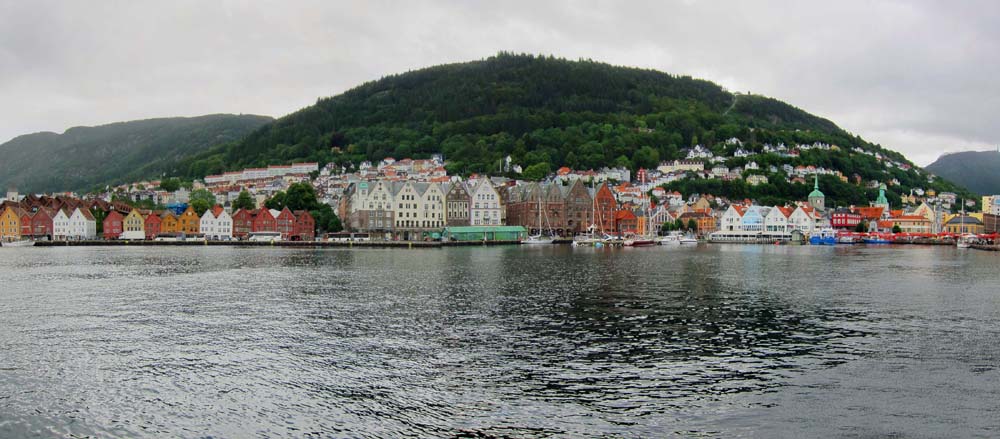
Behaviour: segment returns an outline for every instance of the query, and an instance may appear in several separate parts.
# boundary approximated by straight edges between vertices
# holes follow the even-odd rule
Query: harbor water
[[[994,253],[945,247],[783,246],[714,245],[600,249],[552,245],[423,249],[312,249],[204,247],[89,247],[0,249],[0,438],[94,437],[673,437],[999,437],[1000,425],[1000,258]]]

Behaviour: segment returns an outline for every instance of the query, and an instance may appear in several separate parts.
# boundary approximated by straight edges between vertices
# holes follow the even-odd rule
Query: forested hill
[[[72,128],[61,134],[46,132],[20,136],[0,146],[0,188],[15,186],[25,193],[71,190],[86,190],[100,186],[157,177],[164,173],[174,173],[178,162],[210,147],[239,140],[254,130],[273,120],[269,117],[250,115],[230,115],[221,114],[187,118],[165,118],[116,123],[102,126]]]
[[[981,195],[990,195],[1000,193],[1000,151],[968,151],[943,155],[937,160],[926,168],[928,171],[962,185]]]
[[[511,153],[524,167],[543,161],[555,166],[598,167],[611,164],[621,156],[631,157],[640,146],[650,145],[659,149],[663,159],[694,143],[711,143],[746,133],[749,127],[778,127],[840,134],[835,124],[773,99],[743,95],[738,97],[711,82],[649,70],[613,66],[591,61],[569,61],[557,58],[503,54],[480,61],[437,66],[387,77],[365,84],[280,119],[248,136],[245,140],[216,149],[189,162],[181,171],[191,178],[228,169],[302,159],[326,162],[426,155],[443,151],[459,173],[492,170],[499,159]],[[648,133],[636,130],[640,125],[656,130]],[[768,133],[758,140],[768,141]]]
[[[215,147],[181,163],[176,174],[193,179],[228,170],[305,160],[345,165],[392,156],[420,158],[443,152],[451,173],[498,172],[502,158],[509,156],[532,177],[565,165],[579,170],[609,166],[655,167],[659,161],[683,158],[684,149],[703,144],[717,154],[731,157],[736,147],[724,141],[737,137],[751,153],[762,153],[765,145],[825,143],[840,146],[840,152],[822,151],[783,161],[770,157],[760,158],[770,164],[814,165],[858,175],[867,181],[900,181],[890,189],[890,200],[911,189],[935,186],[937,190],[958,190],[943,180],[931,183],[915,169],[887,169],[874,155],[912,167],[904,157],[844,131],[829,121],[772,98],[730,92],[711,82],[644,69],[621,67],[587,60],[571,61],[556,58],[502,53],[484,60],[437,66],[382,78],[329,98],[266,125],[240,141]],[[723,196],[772,194],[772,199],[804,198],[811,186],[778,184],[747,190],[724,190]],[[832,202],[866,204],[870,195],[863,187],[835,187]],[[870,154],[852,153],[855,147]]]

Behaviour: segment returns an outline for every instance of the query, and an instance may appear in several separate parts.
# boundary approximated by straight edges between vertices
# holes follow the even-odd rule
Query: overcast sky
[[[571,59],[590,58],[615,64],[644,67],[713,80],[731,90],[769,95],[830,119],[842,127],[927,165],[944,151],[997,148],[1000,99],[1000,1],[935,2],[703,1],[599,2],[569,1],[340,2],[328,1],[200,1],[90,1],[0,0],[0,143],[21,134],[143,118],[216,113],[248,113],[281,116],[380,76],[443,63],[481,59],[501,51],[550,54]]]

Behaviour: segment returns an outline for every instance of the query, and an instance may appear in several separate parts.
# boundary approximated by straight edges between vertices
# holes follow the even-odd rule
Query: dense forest
[[[87,190],[97,187],[155,177],[175,171],[178,162],[209,147],[238,140],[272,120],[268,117],[248,115],[210,115],[190,118],[166,118],[117,123],[94,127],[74,127],[61,134],[46,132],[20,136],[0,146],[0,187],[16,186],[24,192],[40,192],[74,190]]]
[[[218,146],[181,162],[175,174],[192,179],[230,169],[306,160],[351,166],[365,160],[378,160],[389,156],[422,158],[441,152],[448,161],[451,174],[500,173],[502,159],[509,156],[526,170],[521,178],[537,178],[561,166],[584,169],[618,166],[651,168],[663,160],[682,158],[682,150],[701,143],[719,154],[731,153],[735,147],[724,142],[733,137],[743,140],[745,149],[760,152],[765,144],[827,143],[841,146],[841,152],[811,151],[797,160],[763,156],[760,160],[821,165],[869,180],[886,181],[896,177],[902,184],[892,188],[891,200],[915,187],[962,191],[944,180],[929,184],[916,170],[886,169],[871,156],[849,152],[854,146],[909,164],[903,155],[870,143],[837,127],[834,123],[777,100],[761,96],[732,93],[711,82],[649,70],[614,66],[589,60],[571,61],[550,57],[502,53],[485,60],[438,66],[390,76],[364,84],[272,122],[241,140]],[[748,189],[743,183],[691,182],[691,189],[732,197],[744,194],[774,201],[803,197],[812,187],[779,183]],[[859,186],[823,179],[835,204],[866,204],[872,194]]]

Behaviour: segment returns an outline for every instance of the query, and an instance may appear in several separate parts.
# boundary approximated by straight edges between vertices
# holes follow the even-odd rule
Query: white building
[[[501,199],[499,194],[488,180],[483,180],[479,184],[472,188],[470,200],[470,224],[474,226],[483,225],[501,225],[502,211]]]
[[[96,220],[88,210],[80,208],[76,208],[72,213],[67,215],[65,210],[61,209],[53,219],[53,237],[57,240],[89,240],[97,238]]]
[[[204,235],[206,239],[217,240],[232,239],[233,235],[233,221],[230,215],[220,206],[217,206],[212,209],[207,210],[202,216],[200,222],[200,232]]]

